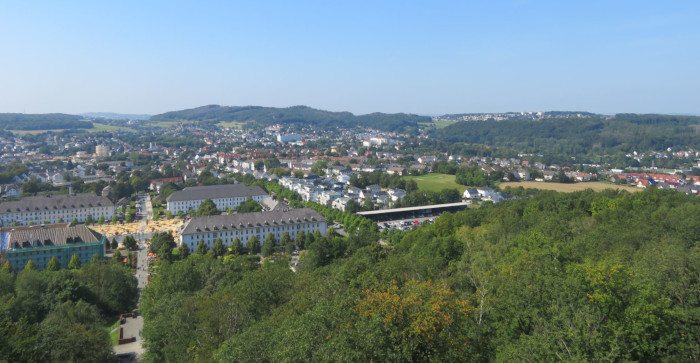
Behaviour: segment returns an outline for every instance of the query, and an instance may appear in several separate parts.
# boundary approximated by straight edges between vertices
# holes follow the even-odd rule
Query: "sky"
[[[407,113],[434,115],[453,113],[569,110],[610,114],[622,112],[647,113],[700,114],[700,1],[446,1],[162,1],[0,1],[0,112],[49,113],[117,112],[154,114],[212,104],[235,106],[255,105],[277,107],[303,105],[333,111]]]

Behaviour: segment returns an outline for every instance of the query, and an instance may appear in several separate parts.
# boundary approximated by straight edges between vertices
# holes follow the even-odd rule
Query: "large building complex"
[[[179,212],[188,213],[190,209],[197,210],[200,204],[207,199],[211,199],[219,210],[233,209],[237,207],[249,197],[259,203],[269,195],[259,186],[247,186],[243,184],[228,184],[226,185],[218,185],[195,187],[188,187],[173,193],[167,198],[167,210],[174,214]]]
[[[298,232],[312,233],[318,230],[324,237],[327,229],[327,223],[325,218],[313,209],[307,208],[275,211],[199,217],[194,218],[186,222],[180,235],[180,244],[185,243],[193,252],[201,238],[210,249],[217,238],[221,238],[225,246],[229,246],[237,237],[245,246],[253,235],[262,243],[269,233],[273,234],[278,242],[282,239],[284,232],[288,232],[292,239],[296,238]]]
[[[107,197],[86,193],[82,194],[56,195],[27,197],[20,200],[0,203],[0,220],[3,226],[9,226],[15,223],[19,225],[40,224],[48,224],[66,222],[70,222],[74,219],[82,223],[90,215],[95,222],[102,216],[108,221],[114,216],[115,208],[114,204]]]
[[[10,262],[14,269],[22,269],[27,263],[31,259],[39,269],[45,269],[52,256],[56,258],[62,267],[66,268],[73,254],[77,255],[82,263],[88,263],[95,254],[103,259],[105,250],[105,237],[83,225],[79,225],[71,227],[67,224],[55,224],[53,225],[5,228],[0,229],[0,263]]]

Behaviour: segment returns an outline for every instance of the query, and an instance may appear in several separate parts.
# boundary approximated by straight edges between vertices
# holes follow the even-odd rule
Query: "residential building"
[[[69,222],[75,219],[79,222],[84,222],[89,215],[95,222],[101,217],[108,221],[114,216],[115,208],[114,204],[106,197],[88,193],[82,194],[54,195],[27,197],[17,201],[11,201],[0,203],[0,221],[4,227],[16,223],[20,225],[39,224],[49,224],[65,222]]]
[[[243,184],[228,184],[226,185],[216,185],[196,187],[188,187],[173,193],[167,198],[167,210],[174,214],[179,212],[188,213],[190,209],[197,210],[200,204],[207,199],[211,199],[219,210],[233,209],[237,207],[249,197],[259,203],[269,195],[259,186],[247,186]]]
[[[104,258],[105,244],[105,237],[83,225],[79,225],[71,227],[67,224],[47,225],[23,227],[9,227],[0,229],[0,248],[2,264],[8,260],[15,269],[22,269],[27,263],[30,258],[39,269],[44,269],[51,258],[55,257],[63,268],[67,267],[72,255],[76,254],[82,264],[90,262],[93,255],[97,254],[100,258]]]
[[[292,239],[296,238],[298,232],[312,233],[318,230],[324,237],[327,229],[327,223],[325,218],[313,209],[307,208],[271,211],[265,212],[247,213],[201,217],[196,217],[186,222],[180,234],[180,244],[186,244],[193,252],[201,239],[210,249],[217,238],[221,238],[224,245],[229,246],[237,237],[245,247],[251,237],[254,236],[262,243],[269,233],[273,234],[277,241],[281,240],[284,232],[288,232]]]

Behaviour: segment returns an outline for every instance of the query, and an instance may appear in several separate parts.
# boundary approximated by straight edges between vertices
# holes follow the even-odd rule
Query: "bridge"
[[[396,220],[437,216],[444,212],[457,212],[466,209],[469,204],[465,202],[460,202],[456,203],[452,203],[431,205],[412,207],[386,209],[358,212],[356,214],[367,218],[377,222]]]

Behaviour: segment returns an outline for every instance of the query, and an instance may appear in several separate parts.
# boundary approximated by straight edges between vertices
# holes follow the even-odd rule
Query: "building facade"
[[[197,187],[188,187],[182,190],[172,193],[167,199],[167,210],[174,214],[179,212],[188,213],[190,209],[197,210],[200,204],[207,199],[211,199],[219,210],[225,210],[228,208],[235,209],[249,197],[259,203],[269,195],[259,186],[248,186],[241,184],[228,184],[226,185],[217,185]]]
[[[56,195],[27,197],[20,200],[0,203],[0,220],[3,226],[9,226],[15,223],[22,226],[33,224],[51,224],[71,221],[75,219],[82,224],[89,215],[95,222],[101,217],[108,221],[114,216],[115,208],[114,204],[106,197],[88,193],[80,194]]]
[[[66,268],[71,258],[75,253],[83,264],[90,262],[93,255],[97,254],[100,258],[104,258],[105,250],[105,237],[83,225],[79,225],[71,227],[67,224],[56,224],[52,225],[6,228],[0,229],[0,263],[10,262],[15,270],[21,270],[31,258],[37,268],[43,270],[52,257],[56,257],[62,268]]]
[[[313,209],[307,208],[275,211],[199,217],[192,218],[183,227],[180,237],[180,244],[186,244],[191,251],[195,250],[201,238],[210,249],[217,238],[221,238],[224,245],[229,246],[237,237],[245,247],[251,237],[254,236],[262,243],[269,233],[273,234],[277,241],[281,240],[284,232],[288,232],[291,238],[295,239],[299,231],[306,233],[314,233],[317,229],[324,237],[327,230],[327,223],[325,218]]]

